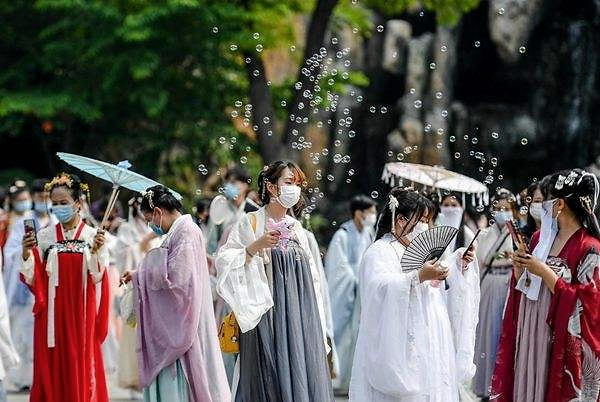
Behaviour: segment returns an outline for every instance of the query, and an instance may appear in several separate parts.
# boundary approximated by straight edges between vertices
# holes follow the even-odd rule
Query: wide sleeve
[[[361,269],[361,305],[360,350],[356,351],[358,357],[354,363],[364,365],[358,371],[362,372],[370,386],[381,393],[398,398],[406,396],[427,393],[427,351],[422,340],[426,339],[426,327],[422,317],[420,306],[423,286],[418,280],[418,270],[403,274],[394,264],[397,258],[389,244],[375,244],[368,249],[363,258]]]
[[[246,252],[246,247],[256,240],[248,215],[244,215],[233,227],[225,244],[219,249],[215,262],[217,273],[217,291],[231,308],[243,333],[256,327],[262,317],[273,305],[273,300],[265,272],[263,260],[260,253],[250,258]]]
[[[445,263],[449,267],[450,273],[447,279],[449,286],[447,293],[447,305],[455,349],[456,377],[459,382],[463,382],[472,378],[475,373],[474,354],[476,331],[478,319],[480,295],[479,278],[479,268],[477,259],[470,263],[463,272],[461,258],[466,248],[460,248],[451,255]]]
[[[348,259],[348,234],[343,228],[336,232],[331,241],[325,259],[325,271],[329,286],[329,291],[332,303],[331,307],[335,318],[335,323],[340,323],[343,325],[333,325],[336,329],[340,328],[351,319],[357,296],[358,279],[353,268]]]

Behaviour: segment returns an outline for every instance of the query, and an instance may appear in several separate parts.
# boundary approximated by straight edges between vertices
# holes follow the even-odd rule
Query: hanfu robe
[[[372,242],[374,237],[372,230],[365,228],[360,232],[352,219],[342,224],[339,230],[334,234],[325,257],[325,267],[328,284],[334,322],[334,337],[339,363],[339,374],[334,381],[334,388],[342,392],[347,392],[349,386],[358,330],[360,313],[360,299],[358,293],[359,284],[358,271],[363,253]]]
[[[226,243],[219,251],[215,263],[218,273],[217,290],[233,311],[240,327],[240,353],[234,378],[234,400],[238,402],[263,402],[276,401],[291,402],[334,401],[327,361],[327,354],[330,350],[326,340],[326,321],[321,289],[321,277],[311,255],[310,246],[304,230],[298,221],[288,216],[284,218],[290,237],[288,246],[263,250],[253,257],[248,256],[246,248],[267,231],[267,219],[265,207],[242,217],[233,227]]]
[[[201,231],[189,215],[183,215],[176,220],[165,237],[161,246],[148,252],[133,277],[134,301],[137,323],[137,348],[140,371],[140,384],[144,389],[144,400],[148,402],[229,402],[231,398],[218,342],[216,324],[214,318],[208,273],[204,239]]]
[[[22,262],[21,272],[23,281],[28,285],[35,298],[33,310],[34,320],[34,370],[30,401],[35,402],[109,402],[101,346],[106,337],[108,328],[108,281],[104,271],[109,258],[105,246],[92,255],[91,250],[97,230],[81,222],[74,229],[65,232],[61,224],[41,230],[38,234],[38,245],[27,260]]]
[[[513,275],[511,289],[504,316],[503,327],[492,384],[492,398],[499,401],[544,401],[553,402],[574,401],[597,402],[600,396],[600,242],[584,228],[580,228],[566,243],[557,256],[549,256],[547,263],[559,277],[556,283],[553,295],[544,284],[536,301],[524,297],[515,287],[517,280]],[[530,249],[534,249],[539,239],[539,232],[535,232]]]
[[[463,249],[456,250],[445,263],[451,272],[447,278],[449,291],[438,281],[419,282],[417,270],[404,272],[400,261],[406,249],[390,233],[369,246],[364,255],[360,271],[361,318],[350,389],[350,402],[458,402],[460,385],[469,380],[475,372],[473,361],[475,336],[479,298],[479,277],[477,261],[471,262],[463,273],[460,260]]]

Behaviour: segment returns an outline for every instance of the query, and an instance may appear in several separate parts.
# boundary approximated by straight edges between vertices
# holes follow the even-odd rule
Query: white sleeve
[[[480,294],[479,277],[479,268],[477,259],[468,265],[463,273],[460,260],[466,248],[459,248],[445,262],[451,271],[447,279],[449,285],[447,301],[448,312],[453,334],[456,357],[457,380],[461,383],[472,378],[475,373],[474,354],[476,331],[478,320]]]
[[[247,214],[235,223],[226,242],[219,250],[215,259],[215,265],[217,272],[217,291],[232,309],[242,332],[246,332],[256,327],[262,317],[273,305],[273,301],[266,275],[262,258],[258,255],[251,258],[246,254],[246,247],[255,241],[255,235]]]
[[[417,270],[407,273],[400,272],[393,262],[396,258],[390,245],[386,243],[370,247],[364,255],[361,267],[361,278],[360,282],[362,307],[361,316],[361,347],[367,350],[357,351],[363,357],[362,370],[370,386],[387,396],[399,398],[409,395],[422,394],[427,391],[426,357],[427,353],[420,339],[425,339],[426,327],[420,312],[420,297],[423,285],[419,282]]]

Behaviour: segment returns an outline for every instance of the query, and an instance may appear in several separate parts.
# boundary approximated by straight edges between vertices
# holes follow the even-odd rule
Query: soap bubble
[[[384,29],[383,25],[378,25],[377,27],[377,31],[381,33],[382,31],[383,33]]]
[[[522,145],[527,145],[528,143],[528,139],[526,138],[522,138],[521,141],[520,141]]]
[[[371,195],[372,199],[373,197],[374,199],[379,197],[379,193],[376,191],[372,191],[370,195]]]
[[[414,107],[418,109],[422,107],[422,102],[421,100],[417,100],[415,101],[414,102]]]
[[[519,53],[524,54],[526,52],[526,48],[525,46],[521,46],[519,49]]]

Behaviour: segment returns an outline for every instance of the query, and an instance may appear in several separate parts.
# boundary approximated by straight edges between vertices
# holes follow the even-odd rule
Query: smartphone
[[[519,249],[529,253],[529,249],[526,243],[525,238],[519,227],[517,221],[512,219],[506,223],[506,225],[513,240],[517,245]]]
[[[479,228],[474,237],[464,252],[462,257],[465,258],[467,253],[472,249],[476,240],[480,234],[481,232],[481,228],[480,230]]]
[[[28,234],[33,233],[35,238],[37,244],[37,236],[36,232],[37,232],[36,228],[35,221],[34,219],[25,219],[24,222],[24,226],[25,234]]]

